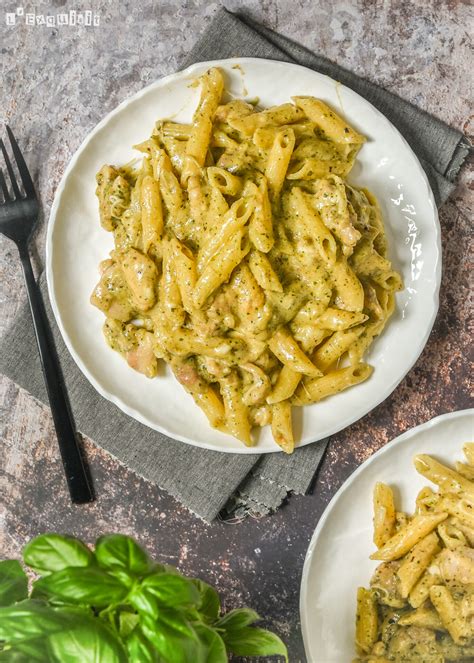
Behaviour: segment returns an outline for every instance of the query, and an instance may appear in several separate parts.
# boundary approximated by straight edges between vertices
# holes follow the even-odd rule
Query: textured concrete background
[[[59,530],[92,541],[103,532],[114,530],[132,534],[159,559],[176,564],[183,572],[199,576],[217,585],[226,606],[251,605],[288,641],[291,662],[305,661],[299,628],[298,599],[301,570],[308,542],[320,515],[333,493],[360,463],[396,435],[439,414],[468,407],[468,356],[469,219],[472,215],[472,173],[465,166],[456,191],[440,212],[443,235],[444,270],[440,313],[428,345],[416,366],[389,399],[358,423],[334,437],[312,496],[294,498],[274,516],[233,525],[221,523],[206,526],[155,486],[145,482],[86,440],[86,446],[99,494],[97,503],[84,507],[69,507],[49,411],[5,378],[0,379],[0,434],[2,438],[4,520],[0,556],[17,556],[27,539],[43,531]],[[203,0],[172,2],[93,1],[9,2],[0,2],[0,46],[2,73],[0,91],[0,124],[7,120],[20,140],[40,192],[44,218],[48,216],[56,186],[72,154],[95,124],[121,101],[155,79],[174,70],[206,26],[220,3]],[[245,9],[252,17],[391,90],[468,134],[474,133],[468,105],[472,99],[472,60],[468,33],[474,22],[470,3],[457,0],[442,1],[258,0],[227,0],[228,9]],[[25,294],[13,245],[0,237],[0,334],[7,328]],[[42,14],[91,8],[100,14],[100,27],[5,26],[5,14],[19,7]],[[36,241],[37,265],[43,249],[44,220]]]

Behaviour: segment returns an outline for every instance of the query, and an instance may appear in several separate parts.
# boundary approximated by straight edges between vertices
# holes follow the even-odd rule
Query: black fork
[[[23,270],[39,353],[63,464],[72,502],[83,503],[93,501],[94,497],[91,483],[85,466],[71,414],[65,388],[40,292],[33,273],[28,248],[29,240],[37,222],[39,207],[33,183],[21,152],[10,128],[6,127],[12,150],[20,177],[24,195],[20,190],[8,153],[1,138],[0,147],[10,182],[12,193],[11,195],[4,174],[0,167],[0,232],[13,241],[17,246]]]

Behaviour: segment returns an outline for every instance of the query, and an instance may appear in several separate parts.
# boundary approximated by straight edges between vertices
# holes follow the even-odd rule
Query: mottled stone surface
[[[0,555],[16,556],[30,536],[49,530],[69,532],[91,541],[104,532],[119,530],[133,535],[159,559],[178,565],[181,570],[215,583],[227,607],[250,604],[288,641],[291,661],[305,661],[299,628],[298,599],[301,570],[308,541],[325,506],[339,486],[361,462],[396,435],[436,415],[468,406],[468,278],[469,220],[472,216],[471,173],[464,167],[457,190],[441,211],[444,269],[440,312],[428,345],[416,365],[391,397],[364,419],[333,438],[312,496],[294,498],[274,516],[234,525],[218,522],[210,526],[202,523],[156,487],[139,478],[94,445],[85,441],[100,499],[87,507],[69,507],[49,411],[6,379],[0,379],[2,458],[6,478],[2,494],[5,517]],[[144,2],[94,0],[88,3],[59,0],[24,3],[25,10],[44,14],[91,7],[100,13],[100,27],[6,27],[4,11],[13,11],[23,3],[5,1],[0,6],[0,50],[2,66],[0,93],[0,122],[8,121],[19,137],[40,191],[44,215],[47,219],[56,186],[70,157],[93,126],[121,101],[158,77],[174,71],[220,4],[204,0]],[[408,1],[292,0],[227,0],[230,9],[245,8],[252,17],[386,87],[457,128],[472,133],[469,103],[472,96],[469,24],[473,19],[469,2]],[[0,237],[0,331],[5,332],[25,293],[13,247]],[[36,240],[37,256],[43,254],[44,220]]]

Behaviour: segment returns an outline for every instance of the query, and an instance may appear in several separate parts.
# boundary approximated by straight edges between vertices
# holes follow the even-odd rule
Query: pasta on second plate
[[[151,378],[158,374],[158,360],[164,359],[207,416],[210,424],[252,446],[255,442],[251,428],[271,424],[274,440],[289,454],[294,448],[291,407],[313,403],[367,379],[373,370],[362,358],[375,337],[381,333],[394,308],[394,293],[403,286],[387,257],[386,235],[377,202],[367,190],[352,186],[345,180],[365,139],[323,102],[312,97],[294,97],[293,102],[262,110],[238,98],[223,104],[224,84],[221,71],[214,67],[200,77],[201,98],[190,125],[159,120],[150,138],[136,148],[144,154],[140,165],[104,166],[96,176],[101,225],[114,235],[115,248],[101,266],[101,276],[90,301],[106,314],[104,333],[108,344],[123,355],[130,366]]]
[[[464,447],[466,463],[457,462],[454,470],[423,454],[415,456],[414,463],[417,471],[439,487],[436,493],[430,486],[422,489],[416,498],[416,511],[412,516],[396,511],[393,492],[387,484],[377,483],[374,492],[374,542],[378,549],[370,558],[382,561],[373,574],[369,588],[359,588],[357,596],[356,645],[360,657],[356,661],[368,663],[437,663],[474,661],[474,443],[467,443]]]

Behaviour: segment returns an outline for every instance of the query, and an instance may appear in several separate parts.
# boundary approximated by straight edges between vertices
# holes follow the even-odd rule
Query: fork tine
[[[3,140],[0,139],[0,148],[3,154],[7,169],[11,182],[12,188],[14,193],[14,197],[18,198],[22,197],[16,181],[16,177],[11,164],[10,159],[6,150]]]
[[[20,175],[27,196],[34,196],[35,192],[34,185],[20,149],[9,126],[7,124],[6,128]]]
[[[3,192],[5,202],[11,201],[10,200],[10,196],[3,172],[0,168],[0,188]]]

